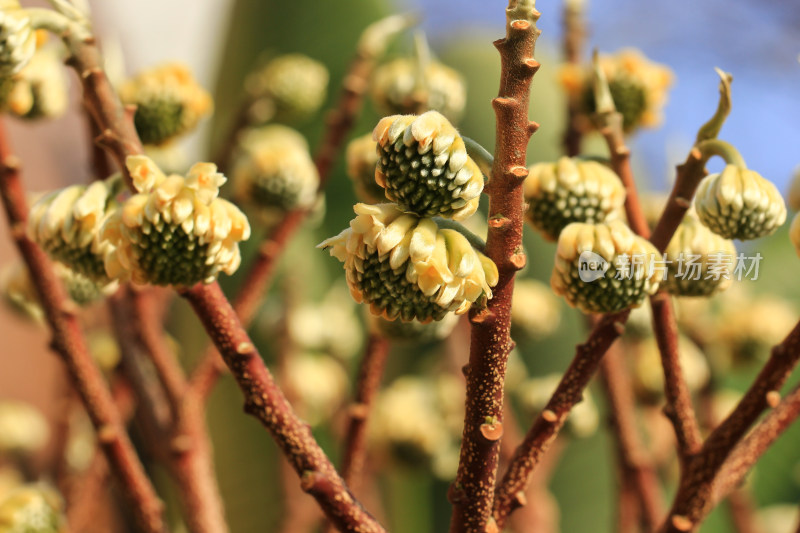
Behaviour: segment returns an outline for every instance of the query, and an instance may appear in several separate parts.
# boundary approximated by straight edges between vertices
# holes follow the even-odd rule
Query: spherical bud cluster
[[[38,321],[44,319],[44,313],[41,307],[36,290],[32,283],[27,269],[22,262],[15,262],[4,270],[0,278],[0,293],[11,309],[28,318]],[[108,284],[99,284],[83,275],[78,273],[61,263],[55,262],[54,267],[55,273],[62,283],[72,301],[81,306],[93,303],[116,290],[117,284],[113,282]]]
[[[547,240],[555,241],[565,226],[573,222],[598,223],[620,217],[626,196],[626,191],[620,180],[613,171],[601,163],[573,158],[563,157],[556,162],[540,163],[532,166],[524,183],[524,196],[528,206],[525,217]]]
[[[348,391],[348,379],[347,374],[341,364],[327,355],[304,352],[300,352],[287,356],[286,367],[286,374],[289,389],[297,394],[299,415],[312,426],[329,421],[341,406]]]
[[[122,85],[120,89],[120,97],[123,103],[137,106],[134,122],[141,141],[145,144],[162,144],[187,133],[194,129],[200,120],[211,112],[213,104],[210,94],[198,84],[187,67],[183,65],[170,63],[144,71]]]
[[[377,184],[375,177],[375,172],[378,161],[377,144],[370,133],[352,140],[346,150],[347,175],[352,179],[357,196],[362,201],[370,204],[385,202],[386,198],[384,188]]]
[[[100,230],[104,223],[119,206],[115,198],[122,188],[122,180],[118,177],[104,181],[97,181],[89,185],[75,185],[43,195],[31,208],[28,223],[28,236],[36,242],[54,259],[63,263],[74,271],[102,285],[110,283],[112,279],[107,275],[104,265],[104,258],[113,248],[112,244],[99,238]]]
[[[786,335],[797,324],[797,309],[787,301],[771,296],[759,296],[738,294],[726,301],[718,320],[715,342],[717,346],[724,347],[731,359],[732,364],[745,366],[767,359],[772,347],[782,342]]]
[[[31,454],[43,448],[47,443],[49,436],[49,424],[41,412],[29,404],[10,400],[0,401],[0,454]]]
[[[656,291],[663,273],[652,267],[656,261],[660,261],[661,255],[650,242],[636,235],[622,222],[618,220],[600,224],[573,223],[566,227],[559,237],[554,267],[551,278],[551,286],[556,294],[563,296],[570,305],[589,313],[602,313],[617,312],[640,305],[645,298]]]
[[[9,77],[21,71],[31,60],[36,50],[37,40],[32,26],[30,17],[26,10],[22,8],[18,0],[0,0],[0,78]]]
[[[599,64],[608,81],[610,92],[616,108],[622,115],[624,129],[629,132],[641,127],[650,128],[658,126],[663,120],[663,109],[668,97],[668,90],[673,83],[673,73],[668,67],[650,61],[638,50],[624,49],[611,56],[603,55],[599,56]],[[560,73],[561,80],[569,96],[585,114],[583,122],[587,128],[591,123],[588,116],[596,110],[591,70],[575,65],[566,65]]]
[[[56,47],[48,46],[37,51],[28,65],[17,74],[12,77],[0,80],[0,107],[18,117],[25,119],[56,118],[64,114],[68,105],[68,88],[61,55]]]
[[[322,301],[305,303],[291,307],[288,312],[287,329],[292,342],[300,349],[330,354],[342,360],[351,359],[360,348],[364,337],[361,324],[354,310],[355,306],[343,286],[336,285],[325,297]],[[280,309],[282,315],[287,311]]]
[[[452,376],[445,375],[435,379],[410,376],[401,377],[381,391],[377,399],[369,436],[378,459],[393,465],[409,468],[432,469],[435,475],[443,479],[454,477],[458,462],[458,440],[461,436],[460,425],[463,421],[463,384]]]
[[[415,321],[405,322],[401,320],[390,321],[382,317],[369,314],[367,320],[373,330],[394,343],[405,343],[422,344],[442,341],[448,337],[458,323],[459,317],[452,313],[446,315],[442,320],[425,324]]]
[[[413,114],[430,110],[438,111],[453,122],[457,122],[461,116],[466,105],[466,85],[461,75],[456,71],[438,62],[430,62],[422,72],[416,60],[409,58],[398,58],[379,67],[373,75],[371,93],[377,109],[383,115],[402,114]],[[421,75],[424,79],[420,80]]]
[[[720,173],[707,176],[699,185],[695,200],[695,207],[700,221],[715,233],[729,239],[752,240],[772,234],[786,220],[786,208],[783,198],[773,184],[752,170],[729,164]]]
[[[706,297],[730,287],[733,280],[733,271],[737,260],[736,249],[733,242],[717,235],[706,227],[691,212],[686,215],[676,231],[665,252],[665,260],[667,268],[667,277],[662,282],[662,287],[672,294],[679,296],[695,296]]]
[[[498,271],[493,262],[475,249],[460,232],[450,229],[439,229],[433,220],[405,213],[393,204],[366,205],[357,203],[354,210],[358,216],[350,222],[350,228],[320,244],[320,248],[330,248],[331,254],[343,262],[350,291],[355,301],[369,304],[372,313],[393,321],[399,317],[405,321],[416,319],[422,322],[442,319],[448,312],[465,313],[480,296],[491,297],[491,287],[498,282]]]
[[[241,140],[231,175],[234,187],[234,196],[241,204],[250,205],[269,211],[277,211],[281,214],[289,210],[299,208],[310,208],[316,200],[319,181],[319,175],[309,152],[307,143],[303,136],[293,129],[279,125],[272,125],[248,131]]]
[[[530,279],[518,279],[515,283],[512,305],[511,320],[514,331],[520,333],[527,338],[535,340],[544,338],[554,333],[557,329],[561,320],[561,303],[546,284]]]
[[[255,101],[252,111],[256,116],[252,117],[256,122],[265,122],[271,119],[276,119],[282,121],[303,119],[316,113],[325,101],[329,76],[328,69],[321,63],[302,54],[287,54],[271,60],[265,67],[250,74],[246,81],[247,90]]]
[[[542,411],[556,389],[561,379],[561,374],[553,374],[545,376],[530,378],[522,382],[515,388],[514,392],[524,410],[531,415],[536,415]],[[587,389],[583,394],[583,399],[573,407],[566,420],[567,428],[572,436],[579,438],[589,437],[596,432],[599,424],[599,412],[590,394]]]
[[[458,220],[466,219],[477,210],[479,199],[484,183],[483,176],[476,163],[468,156],[463,140],[456,130],[444,116],[434,111],[430,111],[419,116],[397,115],[383,118],[374,129],[372,138],[378,142],[379,159],[375,176],[377,183],[385,189],[386,197],[399,205],[401,209],[423,216],[441,216]]]
[[[656,341],[652,336],[632,343],[634,355],[634,365],[633,374],[635,391],[642,400],[651,403],[659,402],[663,396],[664,387],[663,380],[663,371],[660,352]],[[678,338],[679,350],[679,363],[682,369],[688,387],[691,392],[697,392],[705,386],[710,378],[710,369],[703,352],[690,340],[682,336]]]
[[[65,521],[62,513],[64,505],[62,498],[55,490],[45,484],[31,484],[16,488],[0,502],[0,532],[7,533],[61,533],[67,531]]]
[[[247,218],[235,205],[218,197],[219,187],[227,180],[212,163],[198,163],[192,166],[186,177],[175,175],[167,176],[146,156],[129,156],[126,163],[138,193],[126,200],[103,225],[101,238],[113,245],[105,256],[105,265],[109,276],[142,284],[189,286],[202,282],[213,282],[221,271],[231,275],[238,267],[241,259],[238,243],[249,238],[250,228]]]

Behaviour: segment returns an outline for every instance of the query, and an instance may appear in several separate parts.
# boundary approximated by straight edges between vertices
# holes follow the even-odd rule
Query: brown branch
[[[498,527],[502,529],[509,514],[525,503],[524,498],[524,490],[542,457],[556,438],[571,409],[582,400],[583,391],[597,370],[603,356],[612,344],[622,333],[630,311],[624,311],[620,313],[604,315],[592,332],[588,340],[576,348],[576,355],[544,409],[536,419],[520,445],[516,450],[507,470],[497,488],[495,495],[493,515]]]
[[[364,354],[360,366],[353,403],[348,410],[348,418],[341,470],[341,475],[353,492],[357,492],[360,486],[366,454],[367,423],[382,380],[385,365],[389,352],[389,343],[387,339],[378,333],[371,333],[368,338]]]
[[[635,402],[631,380],[621,351],[612,346],[602,361],[600,371],[609,406],[609,413],[611,425],[614,432],[621,469],[623,487],[627,484],[641,509],[641,514],[646,531],[654,531],[663,518],[665,512],[662,493],[656,470],[641,441],[636,421]]]
[[[361,36],[357,52],[343,80],[338,105],[328,114],[324,136],[314,158],[320,181],[317,191],[322,192],[330,177],[335,159],[339,153],[360,112],[371,74],[390,36],[413,22],[409,17],[394,16],[377,22],[367,28]],[[295,209],[286,214],[259,248],[259,253],[247,273],[234,301],[234,307],[242,323],[249,326],[259,305],[273,278],[278,262],[290,240],[309,214],[307,209]],[[211,347],[205,353],[190,379],[192,391],[203,399],[207,398],[224,368],[216,351]],[[380,25],[391,26],[387,35],[381,35],[376,42],[375,31],[380,29]],[[231,133],[231,142],[235,141],[239,133]]]
[[[62,358],[97,432],[100,444],[112,469],[120,480],[124,492],[142,529],[153,533],[165,531],[165,527],[161,516],[163,505],[146,475],[132,444],[100,370],[90,355],[74,309],[58,279],[46,254],[27,237],[25,229],[28,212],[24,189],[19,178],[18,162],[10,151],[4,127],[0,126],[0,192],[13,238],[30,272],[30,277],[35,286],[53,336],[51,346]]]
[[[733,492],[743,481],[747,474],[766,451],[800,416],[800,386],[796,386],[731,452],[719,472],[714,484],[714,501],[719,502]]]
[[[314,439],[308,426],[296,415],[282,392],[273,379],[262,359],[243,327],[234,310],[223,294],[217,283],[206,285],[200,284],[181,292],[191,305],[214,342],[245,396],[245,411],[258,419],[271,433],[274,439],[303,481],[303,488],[316,498],[329,520],[337,527],[345,531],[376,532],[384,530],[356,501],[331,463]]]
[[[582,61],[582,56],[587,33],[582,2],[564,1],[563,20],[563,50],[565,63],[573,65],[580,65]],[[562,141],[566,155],[571,158],[580,154],[583,132],[580,126],[580,117],[581,113],[580,104],[575,98],[568,96],[566,127]]]
[[[667,405],[664,410],[673,425],[677,439],[679,455],[682,463],[700,448],[702,440],[690,393],[679,362],[678,330],[671,301],[668,295],[662,292],[650,298],[654,333],[661,356]],[[622,114],[613,109],[613,102],[607,92],[605,100],[598,96],[598,112],[596,117],[610,153],[611,167],[619,177],[626,190],[625,208],[629,224],[635,233],[645,238],[650,238],[650,230],[640,202],[630,162],[630,151],[625,142]],[[597,92],[602,94],[603,82],[598,72],[598,83]],[[608,106],[601,110],[601,106]]]
[[[466,410],[459,465],[456,477],[449,494],[453,509],[450,531],[454,533],[491,530],[491,512],[498,461],[499,441],[502,434],[504,380],[508,356],[513,346],[510,336],[510,311],[516,272],[524,266],[526,260],[522,248],[523,210],[522,183],[527,174],[526,159],[528,141],[539,125],[528,119],[530,87],[539,64],[534,58],[535,43],[540,33],[536,25],[539,15],[533,0],[510,0],[506,13],[507,19],[506,37],[494,42],[501,59],[501,76],[499,94],[492,102],[496,116],[496,144],[492,176],[486,188],[489,199],[489,229],[485,254],[498,266],[499,280],[486,310],[471,309],[470,316],[472,330],[469,362],[466,368]]]
[[[624,312],[614,315],[605,315],[585,343],[577,347],[576,355],[546,407],[529,430],[496,491],[493,515],[498,525],[502,526],[510,512],[523,504],[518,498],[547,448],[558,433],[570,409],[580,400],[582,392],[597,369],[604,353],[621,334],[630,312]],[[693,148],[684,164],[678,167],[676,181],[666,206],[651,237],[651,241],[659,251],[663,252],[686,212],[696,189],[705,174],[705,160],[699,149]]]
[[[779,397],[779,391],[800,359],[800,323],[798,323],[781,344],[773,347],[771,356],[753,383],[733,411],[711,434],[706,440],[701,450],[688,461],[684,472],[668,518],[659,531],[663,533],[677,533],[694,531],[713,506],[714,483],[723,465],[730,455],[733,449],[764,410]],[[784,405],[792,405],[791,401]]]

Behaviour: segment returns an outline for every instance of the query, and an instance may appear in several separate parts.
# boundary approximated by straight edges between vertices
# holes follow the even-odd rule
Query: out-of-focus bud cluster
[[[514,335],[520,334],[526,338],[534,340],[544,338],[554,333],[558,328],[561,321],[561,303],[546,284],[530,279],[519,279],[515,283],[512,305],[511,321]]]
[[[40,245],[52,258],[63,263],[74,271],[100,284],[109,284],[111,280],[104,267],[104,257],[113,249],[113,244],[99,238],[100,229],[104,223],[118,207],[116,196],[122,188],[122,180],[118,177],[104,181],[97,181],[89,185],[74,185],[43,195],[31,208],[28,224],[28,236]]]
[[[249,110],[249,118],[252,123],[259,124],[272,120],[277,120],[282,122],[306,119],[316,113],[325,101],[329,77],[328,69],[321,63],[302,54],[287,54],[273,59],[264,66],[252,72],[245,81],[245,87],[253,103]]]
[[[782,197],[774,185],[754,171],[728,163],[721,173],[710,175],[701,182],[695,198],[695,207],[700,221],[715,233],[729,239],[752,240],[772,234],[786,220],[786,207]]]
[[[111,277],[143,284],[190,286],[200,282],[212,282],[221,271],[231,275],[238,267],[241,259],[238,243],[250,237],[250,227],[246,217],[235,205],[218,197],[219,188],[227,179],[210,163],[196,163],[185,176],[175,175],[167,176],[146,156],[129,156],[126,163],[138,193],[126,200],[104,223],[100,238],[111,244],[105,255],[105,268]]]
[[[20,72],[31,60],[36,50],[36,33],[33,28],[30,17],[26,10],[22,8],[18,0],[1,0],[0,5],[0,77],[9,77]]]
[[[13,489],[0,503],[0,533],[61,533],[66,531],[66,523],[63,515],[64,503],[59,493],[45,484],[30,484]]]
[[[718,236],[701,223],[693,213],[689,211],[676,231],[665,252],[665,259],[667,267],[667,277],[662,283],[662,287],[672,294],[680,296],[695,296],[706,297],[724,290],[730,286],[733,281],[733,272],[736,262],[736,249],[732,241]]]
[[[187,67],[176,63],[169,63],[142,72],[122,85],[119,92],[121,100],[125,103],[137,106],[134,121],[138,135],[144,144],[161,145],[187,133],[194,129],[202,118],[212,112],[213,104],[210,94],[198,84]]]
[[[10,400],[0,401],[0,455],[19,454],[25,455],[34,453],[45,446],[49,437],[49,424],[39,410],[26,403]]]
[[[448,312],[465,313],[480,296],[491,297],[491,287],[497,283],[498,271],[493,262],[472,247],[471,243],[459,232],[451,229],[439,229],[434,220],[405,213],[393,204],[368,205],[359,203],[354,207],[357,217],[351,221],[350,228],[320,244],[320,248],[330,248],[331,254],[343,262],[352,297],[358,302],[368,303],[372,312],[391,320],[398,318],[407,321],[414,319],[424,322],[442,319]]]
[[[459,445],[463,420],[463,403],[464,389],[463,382],[454,376],[445,374],[435,378],[410,376],[400,377],[379,393],[373,416],[374,421],[370,426],[370,437],[377,459],[391,465],[408,468],[429,469],[438,477],[445,480],[453,479],[458,463]]]
[[[387,201],[384,188],[377,183],[375,178],[377,165],[379,158],[376,142],[371,133],[353,139],[349,144],[346,150],[346,156],[347,172],[353,183],[357,197],[361,202],[373,204]]]
[[[285,376],[288,381],[288,389],[293,391],[298,397],[297,406],[298,414],[312,426],[328,421],[341,406],[348,391],[348,378],[344,369],[336,359],[321,353],[297,352],[287,358]]]
[[[663,108],[666,103],[669,89],[673,83],[673,73],[668,67],[652,62],[636,49],[624,49],[613,55],[600,55],[599,64],[607,79],[616,110],[622,114],[624,131],[631,132],[639,128],[650,128],[658,126],[663,120]],[[582,122],[584,129],[589,130],[592,124],[590,116],[596,110],[591,68],[570,64],[561,68],[560,79],[569,97],[584,114]]]
[[[19,73],[0,79],[0,109],[8,112],[17,117],[24,119],[57,118],[65,113],[68,103],[68,86],[60,50],[57,46],[48,45],[38,49],[29,62]]]
[[[651,404],[662,400],[664,388],[663,379],[663,371],[660,352],[655,338],[649,337],[631,342],[630,346],[633,353],[633,365],[634,389],[641,400]],[[679,339],[679,363],[682,369],[688,387],[691,392],[699,392],[708,382],[710,378],[710,370],[704,354],[694,343],[681,335]]]
[[[0,290],[5,301],[11,309],[36,322],[43,320],[44,316],[35,288],[32,283],[27,269],[22,262],[15,262],[5,268],[0,278]],[[104,297],[117,287],[114,283],[103,286],[97,284],[96,282],[60,263],[54,263],[55,271],[65,288],[70,299],[80,306],[88,305]]]
[[[657,290],[662,273],[650,266],[662,257],[650,242],[636,235],[621,221],[615,220],[607,223],[597,224],[573,223],[567,226],[559,236],[555,262],[551,278],[551,286],[557,294],[563,296],[570,305],[589,313],[602,313],[617,312],[640,305],[645,298]]]
[[[515,387],[514,392],[526,414],[535,416],[543,410],[561,380],[561,374],[552,374],[544,376],[528,378]],[[580,438],[588,437],[596,432],[599,424],[599,414],[596,406],[588,390],[584,392],[583,400],[574,406],[570,412],[566,421],[566,428],[573,437]]]
[[[616,219],[621,217],[626,195],[625,189],[617,175],[605,165],[594,161],[563,157],[554,163],[539,163],[530,167],[529,174],[524,183],[524,196],[527,203],[526,218],[547,240],[555,241],[565,226],[573,222],[582,222],[592,224]]]
[[[375,176],[376,182],[385,189],[386,197],[399,205],[401,209],[423,216],[441,216],[458,220],[466,219],[476,211],[484,183],[483,176],[477,164],[469,157],[463,139],[444,116],[432,110],[419,116],[409,115],[396,115],[383,118],[373,131],[373,139],[378,142],[379,159]]]
[[[431,110],[438,111],[452,122],[458,122],[466,105],[466,86],[462,77],[458,72],[434,60],[421,67],[416,60],[411,58],[398,58],[387,63],[378,68],[373,75],[371,91],[372,97],[379,112],[385,115],[402,114],[415,114]]]
[[[294,209],[306,209],[312,207],[316,200],[319,181],[319,175],[309,153],[308,144],[302,135],[293,129],[280,125],[271,125],[247,131],[240,140],[231,175],[234,188],[234,197],[240,205],[252,206],[268,217],[282,217],[285,212]]]
[[[396,343],[411,343],[418,344],[441,341],[448,337],[455,327],[459,319],[456,314],[448,314],[441,320],[424,324],[417,321],[406,322],[401,320],[395,320],[391,321],[379,316],[368,314],[367,319],[373,329],[389,340]]]
[[[292,306],[288,311],[287,323],[288,333],[294,345],[300,350],[327,353],[341,360],[351,360],[361,346],[363,338],[362,328],[355,311],[355,306],[342,285],[330,290],[321,302],[309,302]]]

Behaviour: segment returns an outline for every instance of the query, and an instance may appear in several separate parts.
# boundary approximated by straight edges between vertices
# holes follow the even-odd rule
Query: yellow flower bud
[[[124,103],[138,106],[134,118],[137,132],[143,143],[159,145],[189,132],[195,128],[200,120],[212,111],[213,103],[210,94],[198,84],[186,66],[179,64],[169,63],[142,72],[122,85],[120,89],[120,98]]]
[[[311,208],[316,200],[319,183],[319,175],[309,152],[307,143],[301,134],[290,128],[278,125],[272,125],[248,131],[240,143],[238,153],[231,173],[234,187],[234,196],[241,205],[251,205],[266,211],[277,211],[281,215],[286,211],[298,208]]]
[[[89,185],[73,185],[42,196],[31,208],[28,223],[28,233],[30,238],[36,242],[54,259],[63,263],[74,271],[103,286],[112,282],[105,270],[103,259],[112,245],[99,238],[99,232],[104,222],[118,206],[115,197],[122,187],[122,180],[118,176],[106,181],[97,181]]]
[[[8,77],[21,71],[31,60],[36,50],[36,34],[33,29],[30,18],[26,10],[20,6],[19,0],[1,0],[0,5],[0,77]]]
[[[602,313],[617,312],[640,305],[645,298],[656,291],[662,275],[655,266],[655,262],[661,260],[661,255],[650,242],[634,234],[627,225],[617,219],[610,222],[599,224],[573,223],[564,228],[559,237],[554,267],[551,278],[551,286],[557,294],[563,296],[570,305],[589,313]]]
[[[729,239],[752,240],[772,234],[786,220],[786,208],[783,199],[775,186],[754,171],[734,165],[728,164],[721,173],[710,175],[700,183],[695,199],[695,207],[700,221],[715,233]]]
[[[416,319],[423,323],[444,318],[448,312],[464,313],[481,295],[491,299],[491,288],[498,282],[498,272],[493,262],[474,249],[467,239],[455,230],[438,228],[434,220],[405,213],[393,204],[366,205],[357,203],[354,210],[358,216],[350,222],[350,228],[320,244],[319,248],[330,248],[330,253],[343,262],[352,296],[357,302],[370,304],[371,312],[392,321],[399,317],[405,321]]]
[[[346,154],[347,173],[353,182],[357,196],[361,201],[372,204],[385,202],[386,198],[384,188],[377,184],[375,179],[378,160],[377,144],[370,133],[352,140],[347,147]]]
[[[316,113],[325,101],[329,76],[327,68],[321,63],[302,54],[287,54],[271,60],[265,67],[250,74],[246,81],[247,90],[256,102],[254,110],[258,116],[253,117],[258,123],[273,119],[282,121],[304,119]]]
[[[521,333],[529,339],[540,339],[555,333],[561,321],[561,303],[551,290],[549,286],[536,280],[528,279],[518,279],[515,283],[512,305],[511,321],[515,332]]]
[[[620,217],[626,196],[626,191],[617,175],[606,166],[597,162],[563,157],[555,163],[539,163],[530,167],[529,174],[524,183],[524,194],[528,207],[526,211],[526,219],[548,240],[556,240],[564,227],[573,222],[598,223]]]
[[[720,237],[699,222],[695,214],[691,212],[686,215],[676,231],[665,252],[665,259],[667,263],[667,277],[662,283],[662,287],[672,294],[679,296],[710,296],[729,287],[733,280],[733,272],[737,259],[736,249],[732,241]]]
[[[112,245],[105,256],[105,267],[110,276],[140,284],[190,286],[202,281],[208,283],[214,281],[220,272],[231,274],[238,268],[241,258],[238,243],[249,238],[250,227],[246,217],[237,207],[225,200],[218,198],[219,187],[227,180],[212,163],[198,163],[193,165],[186,176],[173,175],[167,176],[146,156],[128,156],[126,163],[138,193],[126,200],[103,225],[101,238]]]
[[[303,352],[293,354],[286,359],[286,378],[291,389],[297,393],[299,399],[298,404],[300,416],[312,426],[328,422],[341,406],[345,399],[348,389],[348,376],[341,364],[331,357],[323,354]]]
[[[56,118],[64,114],[68,105],[68,88],[61,55],[59,50],[54,45],[37,50],[28,65],[12,78],[8,78],[2,81],[3,85],[0,89],[0,100],[2,107],[14,115],[24,119]]]
[[[0,402],[0,454],[31,454],[43,448],[47,443],[49,436],[49,425],[46,419],[40,411],[29,404],[17,401],[5,400]]]
[[[413,58],[399,58],[385,64],[378,68],[373,75],[371,91],[372,97],[379,112],[384,115],[403,114],[413,114],[423,111],[431,110],[438,111],[453,122],[457,122],[461,116],[466,105],[466,85],[461,75],[455,70],[435,61],[429,63],[425,69],[423,83],[419,79],[419,67]],[[425,87],[423,92],[418,91],[418,87]]]
[[[43,484],[30,484],[15,489],[0,502],[0,533],[61,533],[66,531],[65,522],[63,512],[64,503],[59,493],[47,485]]]
[[[663,371],[660,352],[656,341],[652,336],[632,343],[634,358],[634,368],[633,372],[634,384],[634,389],[642,400],[651,403],[659,402],[663,395],[664,388],[663,381]],[[684,374],[688,388],[692,392],[697,392],[705,386],[710,378],[710,370],[704,354],[693,342],[680,335],[679,340],[679,362]]]
[[[458,220],[466,219],[477,210],[480,195],[484,185],[483,176],[477,165],[468,155],[462,138],[446,118],[438,112],[430,111],[419,116],[397,115],[383,118],[374,129],[373,138],[378,144],[379,158],[375,178],[377,183],[385,189],[386,197],[399,205],[401,209],[422,216],[441,216]]]

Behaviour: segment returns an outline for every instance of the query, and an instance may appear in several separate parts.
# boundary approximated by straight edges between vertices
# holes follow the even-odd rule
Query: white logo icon
[[[579,257],[579,277],[581,281],[589,283],[605,277],[605,273],[609,269],[610,265],[602,256],[591,251],[583,251]]]

